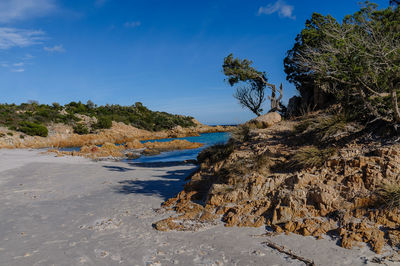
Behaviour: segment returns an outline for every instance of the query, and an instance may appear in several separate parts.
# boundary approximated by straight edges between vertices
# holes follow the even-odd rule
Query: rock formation
[[[210,223],[220,219],[228,226],[269,226],[276,232],[293,233],[320,238],[329,233],[339,236],[341,247],[350,248],[362,242],[368,243],[375,252],[380,253],[385,245],[400,248],[400,234],[398,230],[400,222],[400,210],[395,208],[381,208],[382,204],[378,192],[383,185],[395,185],[400,183],[400,144],[389,142],[383,146],[380,142],[357,143],[351,142],[338,148],[336,155],[328,159],[319,167],[305,167],[301,169],[295,168],[290,161],[300,150],[304,144],[296,144],[290,140],[296,137],[298,142],[303,137],[297,137],[293,128],[299,122],[285,121],[266,129],[255,129],[249,132],[250,140],[245,142],[227,144],[235,146],[233,151],[223,158],[206,160],[201,163],[199,171],[193,175],[182,191],[177,196],[166,201],[162,206],[176,211],[176,215],[155,223],[155,228],[159,230],[192,230],[194,224]]]
[[[101,145],[105,143],[115,143],[120,144],[140,140],[144,140],[193,136],[197,136],[202,133],[221,132],[231,131],[234,127],[216,126],[209,126],[197,123],[195,127],[183,128],[178,126],[173,129],[164,131],[152,132],[136,128],[132,126],[119,122],[112,122],[112,129],[105,129],[95,133],[82,135],[74,134],[71,126],[60,124],[49,125],[49,137],[28,136],[16,131],[11,131],[5,128],[0,128],[0,148],[45,148],[80,147],[89,145]],[[13,133],[9,136],[7,133]]]

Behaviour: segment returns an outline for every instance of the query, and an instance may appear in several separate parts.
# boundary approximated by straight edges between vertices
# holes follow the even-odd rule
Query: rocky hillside
[[[33,148],[56,147],[81,147],[85,145],[100,145],[106,143],[125,143],[135,140],[139,140],[196,136],[201,133],[229,131],[232,127],[217,126],[213,127],[202,124],[192,117],[170,114],[163,112],[151,111],[140,103],[130,106],[109,105],[103,106],[95,106],[90,100],[87,104],[72,102],[63,106],[56,103],[50,106],[33,102],[19,105],[11,104],[0,104],[0,148]]]
[[[350,248],[363,242],[367,244],[378,253],[387,248],[400,249],[400,232],[398,228],[400,220],[400,144],[393,138],[374,137],[365,126],[347,121],[343,116],[317,113],[291,121],[282,121],[266,128],[258,121],[248,123],[237,130],[228,144],[207,149],[199,155],[199,170],[192,176],[182,192],[164,203],[165,208],[175,210],[177,214],[167,219],[157,222],[154,226],[159,230],[193,230],[221,219],[228,226],[268,226],[276,233],[293,233],[320,238],[329,235],[340,238],[340,246]]]
[[[119,123],[114,121],[111,128],[99,130],[93,133],[83,134],[74,133],[72,126],[63,124],[52,124],[47,127],[49,132],[47,137],[35,136],[30,136],[20,132],[14,131],[4,127],[0,127],[0,148],[44,148],[53,147],[57,148],[64,147],[81,147],[87,145],[101,145],[105,143],[116,143],[118,144],[131,142],[137,140],[142,140],[168,138],[172,138],[192,136],[197,136],[202,133],[221,132],[230,131],[234,127],[224,126],[209,126],[201,124],[195,124],[195,126],[185,128],[177,126],[169,130],[163,130],[154,132],[137,128],[130,125],[120,122]]]

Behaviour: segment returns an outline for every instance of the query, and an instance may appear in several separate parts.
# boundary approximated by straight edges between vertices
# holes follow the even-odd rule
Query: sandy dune
[[[35,151],[23,150],[0,150],[0,265],[194,265],[303,265],[305,264],[262,244],[266,240],[282,245],[303,257],[315,261],[316,265],[364,265],[378,256],[365,247],[348,250],[338,247],[332,239],[316,240],[309,237],[294,236],[254,237],[265,233],[265,228],[226,228],[220,224],[195,232],[160,232],[152,229],[152,223],[168,216],[160,207],[161,203],[181,190],[186,176],[195,169],[195,165],[176,163],[137,165],[121,162],[93,162],[84,158],[70,157],[58,158]]]

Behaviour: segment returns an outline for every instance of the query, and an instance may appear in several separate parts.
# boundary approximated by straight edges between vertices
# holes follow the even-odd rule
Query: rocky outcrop
[[[352,143],[347,144],[338,150],[337,155],[327,160],[322,167],[310,167],[299,170],[290,168],[289,158],[298,152],[299,147],[288,140],[295,122],[282,122],[277,125],[266,129],[251,131],[251,140],[245,143],[238,143],[228,158],[215,162],[203,161],[198,172],[194,174],[181,192],[177,196],[166,201],[162,206],[176,211],[176,215],[155,223],[155,228],[159,230],[191,230],[186,224],[202,224],[220,219],[228,226],[259,226],[268,225],[277,232],[293,233],[320,238],[329,233],[338,235],[342,247],[350,248],[362,242],[368,243],[375,252],[380,253],[385,244],[399,249],[400,240],[398,230],[400,222],[400,209],[380,208],[381,204],[377,192],[384,184],[391,185],[400,183],[400,144],[393,143],[385,145],[373,142],[356,144]]]
[[[56,153],[58,157],[59,156],[63,156],[67,155],[72,156],[80,156],[93,159],[104,158],[108,157],[117,158],[121,158],[125,156],[124,150],[125,150],[124,146],[120,145],[116,145],[112,143],[105,143],[101,146],[93,145],[86,145],[82,147],[81,147],[79,151],[60,151],[56,149],[52,150],[52,149],[47,152]]]
[[[276,112],[271,112],[266,114],[265,114],[258,117],[248,122],[249,123],[255,124],[258,128],[265,128],[270,127],[281,121],[282,119],[280,114]]]
[[[142,145],[148,149],[151,149],[161,151],[181,150],[190,149],[194,149],[202,147],[203,145],[204,144],[200,143],[191,142],[187,140],[176,139],[176,140],[161,142],[157,141],[153,142],[146,142]]]
[[[134,141],[128,142],[124,145],[116,145],[112,143],[106,143],[100,146],[94,145],[86,145],[81,147],[79,151],[60,151],[56,149],[49,150],[49,152],[55,153],[59,156],[69,155],[72,156],[80,156],[94,159],[101,158],[111,157],[116,158],[120,158],[127,157],[133,159],[140,157],[140,154],[149,155],[154,155],[158,154],[162,152],[176,150],[195,149],[203,146],[203,143],[198,143],[190,142],[186,140],[175,140],[163,142],[157,142],[159,141],[142,143],[135,139]],[[132,152],[132,150],[136,150],[141,148],[141,151]]]
[[[94,145],[101,145],[105,143],[115,143],[119,144],[142,140],[196,136],[202,133],[220,132],[231,131],[233,127],[198,125],[194,127],[184,128],[179,126],[169,130],[156,132],[152,132],[136,128],[132,126],[122,123],[112,122],[112,129],[105,129],[93,134],[79,135],[73,133],[73,127],[62,124],[56,124],[48,125],[49,133],[49,137],[28,136],[22,133],[0,128],[0,148],[46,148],[53,147],[57,148],[68,147],[80,147]],[[88,124],[94,122],[88,118],[86,118]],[[10,131],[13,135],[7,135]]]
[[[126,143],[125,146],[128,149],[141,149],[145,147],[139,140],[136,139]]]

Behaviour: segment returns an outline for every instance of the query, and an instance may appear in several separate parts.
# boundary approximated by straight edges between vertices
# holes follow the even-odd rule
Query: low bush
[[[320,149],[314,146],[310,146],[312,147],[308,147],[300,148],[289,160],[289,166],[296,169],[299,169],[315,167],[321,167],[328,159],[336,154],[336,149],[332,148]]]
[[[233,141],[240,142],[245,142],[250,140],[250,127],[246,125],[239,125],[231,134],[231,139],[232,137]]]
[[[89,130],[85,125],[81,124],[77,124],[73,127],[74,133],[81,135],[88,134],[89,132]]]
[[[112,127],[112,119],[109,117],[102,116],[104,117],[98,117],[98,121],[94,126],[93,124],[93,128],[98,129],[108,129]]]
[[[38,124],[31,122],[22,122],[19,124],[18,131],[19,131],[31,136],[36,136],[47,137],[48,135],[48,128],[40,124]]]
[[[208,160],[210,162],[208,163],[213,163],[221,161],[228,158],[231,153],[233,152],[234,148],[233,144],[231,143],[227,143],[229,144],[218,144],[207,148],[201,151],[197,157],[197,159],[198,163],[202,163]]]
[[[400,206],[400,185],[396,184],[391,184],[393,185],[386,185],[381,188],[378,192],[378,197],[379,201],[384,207],[389,208],[399,208]]]

